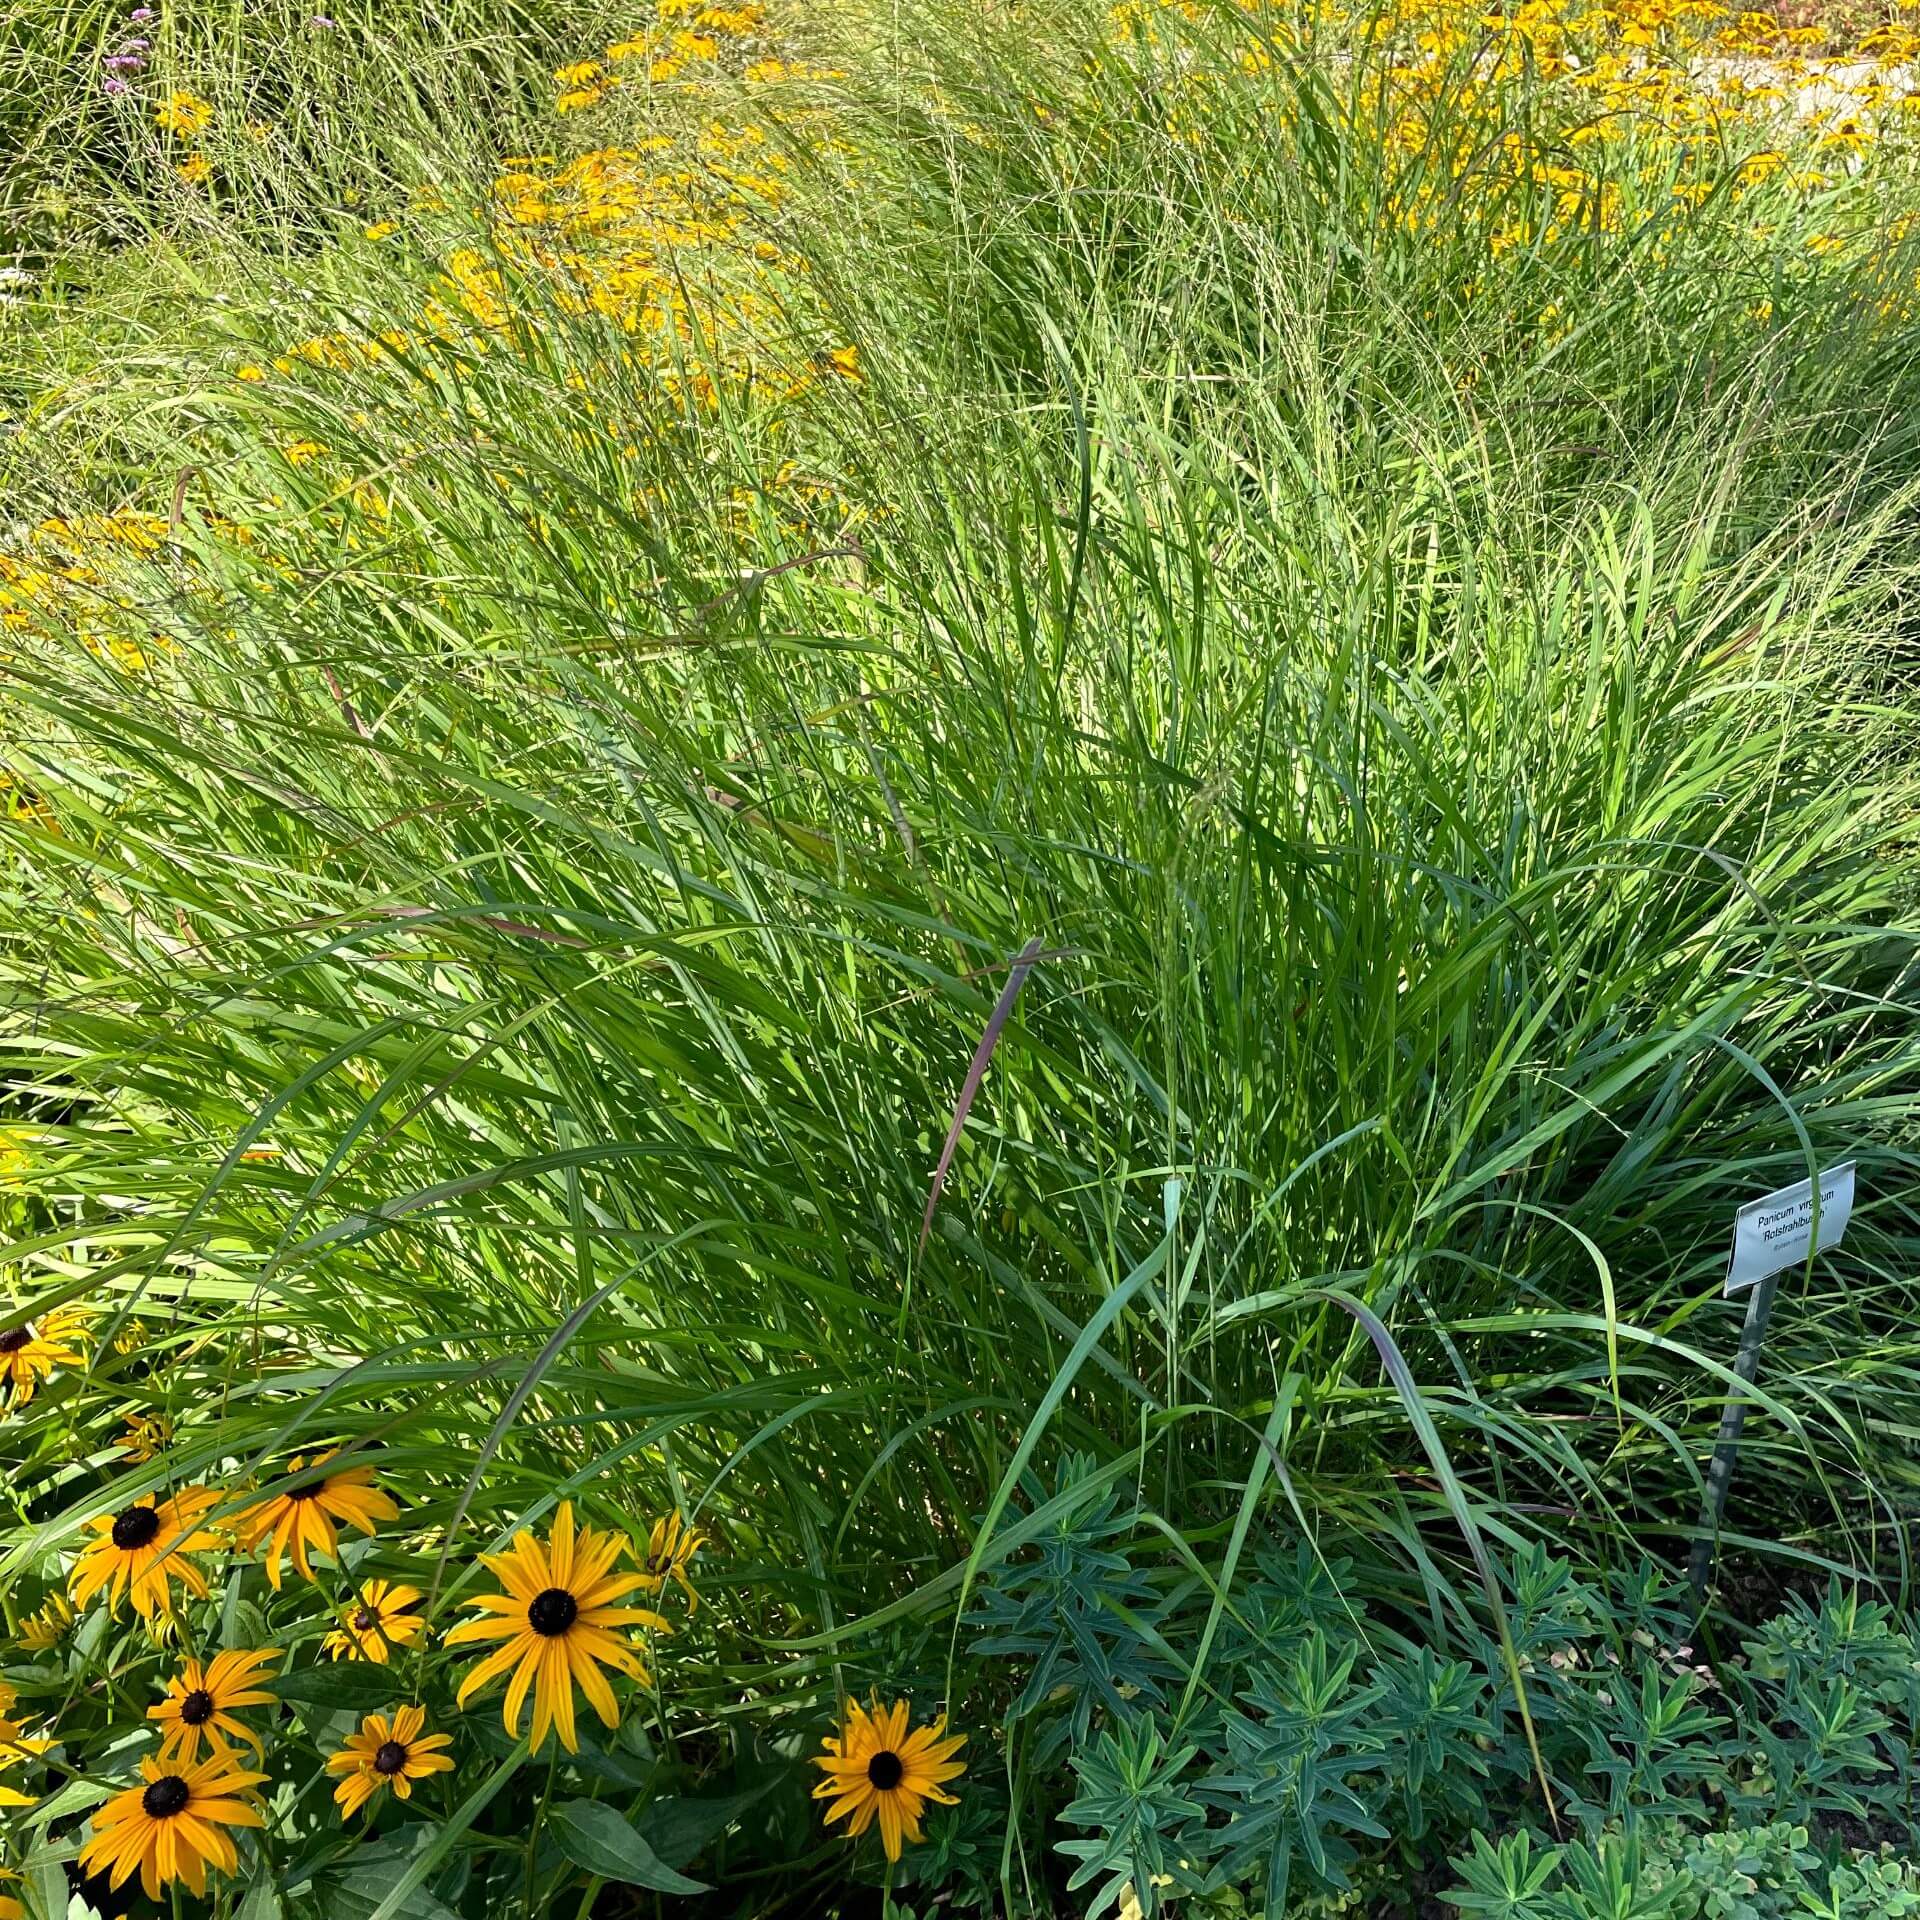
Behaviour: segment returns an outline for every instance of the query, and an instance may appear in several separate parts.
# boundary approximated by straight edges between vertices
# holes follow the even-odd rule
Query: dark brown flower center
[[[204,1688],[196,1688],[185,1695],[180,1702],[179,1717],[186,1725],[199,1726],[211,1718],[215,1710],[215,1702],[210,1692]]]
[[[156,1508],[149,1506],[134,1506],[123,1511],[114,1518],[110,1536],[114,1547],[124,1552],[134,1552],[149,1545],[159,1533],[161,1522]]]
[[[869,1762],[867,1772],[870,1783],[878,1790],[884,1792],[897,1788],[904,1777],[905,1769],[899,1756],[894,1751],[884,1750],[873,1755]]]
[[[141,1802],[143,1811],[150,1817],[157,1820],[169,1819],[181,1813],[187,1806],[190,1796],[188,1785],[182,1777],[168,1775],[153,1781],[144,1789]]]
[[[363,1632],[370,1631],[379,1625],[379,1617],[376,1611],[367,1607],[362,1607],[352,1617],[351,1625],[357,1630]]]
[[[545,1637],[556,1637],[567,1632],[578,1616],[578,1602],[572,1593],[562,1587],[551,1587],[539,1593],[528,1606],[527,1616],[529,1625],[535,1633]]]
[[[31,1324],[23,1324],[0,1333],[0,1354],[11,1354],[21,1351],[30,1344],[34,1336]]]
[[[318,1497],[325,1489],[327,1482],[319,1481],[288,1490],[284,1496],[289,1502],[304,1502]]]
[[[389,1740],[381,1745],[375,1753],[372,1764],[375,1771],[384,1776],[393,1776],[404,1771],[408,1758],[408,1747],[400,1742]]]

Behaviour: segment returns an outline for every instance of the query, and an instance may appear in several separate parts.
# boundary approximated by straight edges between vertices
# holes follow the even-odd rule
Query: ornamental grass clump
[[[1702,1919],[1731,1897],[1880,1920],[1915,1887],[1911,1434],[1920,1429],[1914,640],[1920,180],[1912,31],[1677,4],[908,6],[451,1],[417,17],[28,5],[12,35],[0,450],[0,1461],[0,1908],[182,1901],[251,1920],[724,1908],[729,1913],[1406,1912],[1428,1894],[1519,1920]],[[1842,1242],[1783,1275],[1750,1383],[1725,1262],[1738,1206],[1851,1161],[1858,1195]],[[1748,1415],[1722,1513],[1701,1494],[1732,1392]]]

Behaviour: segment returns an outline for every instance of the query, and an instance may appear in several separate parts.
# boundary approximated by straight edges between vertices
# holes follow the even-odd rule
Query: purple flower
[[[149,39],[142,37],[132,37],[125,42],[122,51],[126,52],[143,53],[150,49],[151,43]]]
[[[316,27],[324,29],[333,29],[337,23],[331,18],[323,14],[316,14],[312,19],[312,24]]]
[[[150,7],[141,6],[132,11],[130,19],[135,22],[144,22],[152,20],[155,16],[153,11]]]
[[[139,71],[144,67],[144,57],[136,52],[107,57],[103,64],[110,72]]]
[[[116,75],[110,75],[104,82],[104,91],[110,96],[122,96],[129,92],[128,83]]]

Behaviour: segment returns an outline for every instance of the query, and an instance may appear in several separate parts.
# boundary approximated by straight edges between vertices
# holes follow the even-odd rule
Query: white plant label
[[[1734,1244],[1723,1292],[1730,1297],[1773,1273],[1806,1262],[1813,1234],[1813,1181],[1803,1180],[1743,1206],[1736,1215]],[[1855,1191],[1855,1163],[1849,1162],[1821,1174],[1818,1241],[1814,1251],[1827,1251],[1840,1243],[1849,1222]]]

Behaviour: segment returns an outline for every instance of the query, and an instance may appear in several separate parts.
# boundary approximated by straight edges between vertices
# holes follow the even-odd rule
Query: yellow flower
[[[211,177],[212,167],[206,155],[195,153],[177,167],[176,171],[181,179],[189,184],[203,184]]]
[[[190,1659],[167,1685],[162,1703],[150,1709],[147,1716],[162,1728],[160,1759],[190,1766],[198,1757],[203,1742],[214,1756],[233,1752],[234,1743],[245,1742],[258,1754],[263,1750],[259,1736],[234,1714],[239,1707],[270,1704],[274,1696],[257,1685],[283,1658],[279,1649],[220,1652],[207,1663]]]
[[[340,1614],[340,1627],[326,1636],[322,1647],[333,1659],[360,1658],[376,1664],[387,1664],[392,1649],[408,1645],[419,1638],[426,1624],[419,1614],[408,1611],[423,1597],[417,1588],[376,1579],[367,1581],[359,1590],[358,1605]]]
[[[890,1862],[900,1859],[903,1841],[917,1843],[922,1839],[919,1824],[927,1801],[956,1805],[956,1797],[944,1791],[944,1783],[964,1774],[965,1765],[950,1758],[965,1742],[966,1736],[946,1737],[944,1715],[930,1726],[909,1731],[910,1709],[903,1700],[884,1710],[875,1699],[871,1711],[850,1700],[845,1704],[841,1734],[823,1741],[827,1753],[812,1762],[829,1776],[814,1788],[812,1797],[833,1802],[823,1815],[828,1824],[849,1816],[849,1835],[857,1837],[878,1819],[883,1846]]]
[[[366,226],[363,230],[364,237],[372,242],[382,240],[399,231],[398,221],[384,220]]]
[[[219,1503],[218,1493],[193,1486],[164,1499],[149,1493],[112,1516],[100,1516],[88,1522],[96,1537],[84,1547],[69,1577],[69,1592],[77,1605],[84,1607],[104,1588],[114,1609],[124,1595],[131,1598],[135,1611],[150,1624],[171,1614],[171,1581],[201,1599],[209,1593],[207,1578],[190,1556],[217,1547],[219,1538],[203,1525],[209,1511]]]
[[[290,1548],[295,1568],[303,1578],[314,1579],[309,1557],[310,1549],[338,1558],[338,1524],[348,1522],[370,1537],[377,1531],[377,1522],[399,1517],[395,1502],[377,1487],[371,1466],[344,1466],[247,1507],[234,1524],[240,1544],[249,1551],[266,1542],[268,1580],[277,1592],[281,1584],[283,1558]],[[310,1458],[298,1455],[290,1462],[290,1478],[339,1458],[338,1449]]]
[[[160,1611],[142,1623],[144,1633],[150,1644],[159,1649],[173,1649],[179,1647],[186,1638],[186,1628],[178,1614],[171,1611]]]
[[[21,1320],[0,1333],[0,1405],[16,1411],[33,1399],[40,1381],[61,1367],[83,1367],[86,1359],[78,1339],[89,1317],[85,1311],[70,1307],[55,1308],[36,1322]]]
[[[32,1651],[42,1652],[54,1649],[65,1636],[76,1616],[72,1605],[65,1595],[56,1591],[48,1595],[40,1609],[22,1621],[19,1634],[20,1644]]]
[[[242,382],[252,384],[263,382],[266,377],[264,369],[257,365],[249,364],[238,367],[235,378]]]
[[[534,1696],[532,1748],[538,1751],[552,1726],[569,1752],[577,1751],[573,1689],[576,1683],[606,1727],[618,1724],[619,1710],[601,1666],[613,1667],[647,1686],[651,1679],[630,1640],[612,1630],[637,1624],[657,1632],[672,1631],[656,1612],[613,1604],[645,1584],[642,1574],[613,1575],[610,1570],[626,1543],[623,1536],[583,1529],[576,1538],[570,1502],[561,1502],[546,1544],[521,1530],[506,1553],[480,1556],[506,1591],[466,1601],[488,1616],[460,1624],[446,1635],[446,1645],[502,1641],[467,1673],[458,1692],[458,1704],[511,1668],[502,1711],[507,1732],[516,1736],[529,1688]]]
[[[24,1906],[20,1900],[7,1892],[0,1890],[0,1920],[24,1920]],[[21,1877],[17,1871],[0,1865],[0,1889],[9,1884],[18,1884]]]
[[[449,1735],[424,1733],[425,1713],[418,1705],[399,1708],[390,1721],[384,1714],[368,1714],[358,1730],[327,1762],[328,1770],[344,1775],[333,1794],[345,1820],[360,1810],[371,1797],[389,1787],[400,1800],[411,1796],[413,1781],[453,1769],[453,1762],[442,1750],[451,1744]]]
[[[212,105],[188,91],[180,90],[172,93],[166,102],[156,108],[156,119],[163,130],[190,139],[205,129],[215,116]]]
[[[43,1753],[55,1743],[49,1738],[29,1737],[11,1714],[17,1697],[12,1687],[0,1682],[0,1774]],[[0,1807],[27,1807],[35,1804],[35,1797],[9,1787],[0,1779]]]
[[[704,1542],[705,1536],[685,1524],[677,1511],[653,1523],[640,1577],[641,1589],[651,1594],[661,1594],[670,1578],[678,1582],[689,1598],[689,1615],[697,1609],[698,1597],[688,1577],[687,1568],[693,1555]]]
[[[601,70],[597,62],[584,60],[564,66],[556,71],[554,77],[557,84],[563,88],[578,88],[590,85],[599,77]]]
[[[205,1898],[207,1866],[229,1875],[237,1870],[237,1854],[228,1828],[264,1826],[252,1792],[267,1776],[236,1769],[232,1755],[222,1751],[195,1767],[183,1768],[150,1756],[139,1763],[143,1783],[112,1797],[93,1815],[93,1834],[79,1857],[84,1874],[107,1873],[115,1890],[138,1869],[142,1888],[150,1898],[157,1898],[163,1885],[179,1879],[198,1897]]]
[[[174,1431],[172,1419],[162,1411],[128,1413],[125,1418],[128,1431],[119,1443],[121,1452],[142,1463],[150,1462],[172,1442]]]
[[[310,463],[325,453],[326,449],[322,444],[314,440],[302,438],[293,440],[284,446],[283,453],[291,465],[300,466]]]

